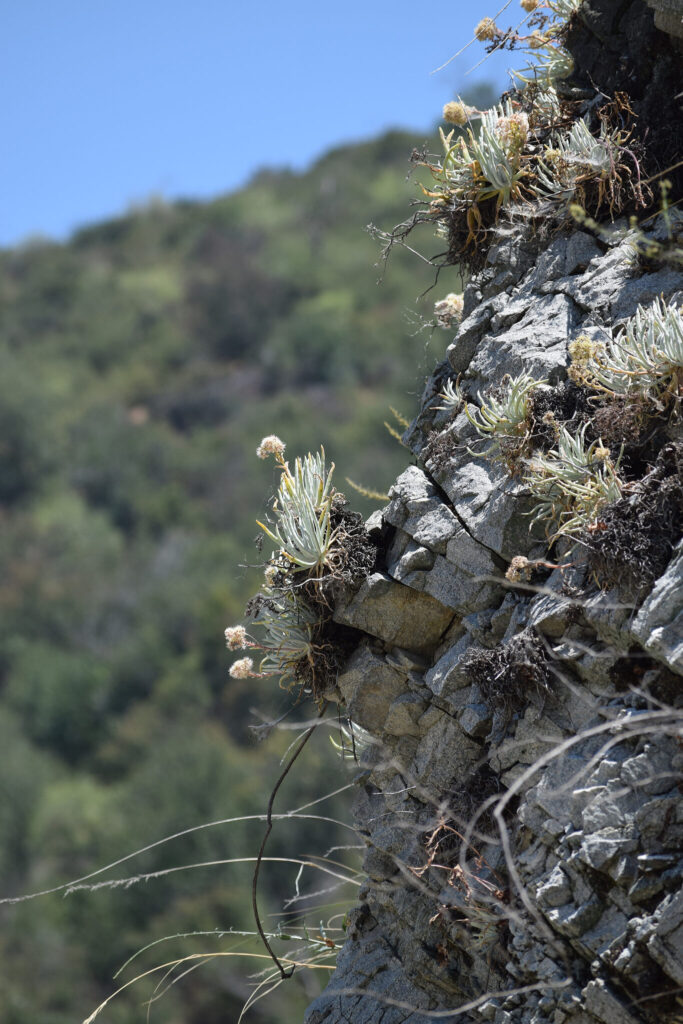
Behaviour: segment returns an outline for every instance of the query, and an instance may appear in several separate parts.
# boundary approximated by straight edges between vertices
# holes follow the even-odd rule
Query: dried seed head
[[[267,565],[264,571],[264,577],[267,585],[271,587],[275,585],[278,576],[281,571],[276,567],[271,565]]]
[[[605,461],[610,458],[611,453],[609,449],[603,446],[599,446],[594,449],[593,458],[597,461]]]
[[[496,25],[493,19],[489,17],[485,17],[476,25],[474,32],[476,39],[480,41],[490,41],[494,40],[500,35],[500,31]]]
[[[585,363],[572,363],[567,369],[567,377],[578,387],[588,386],[591,375],[587,371]]]
[[[542,423],[551,428],[552,432],[554,433],[555,437],[559,437],[560,431],[560,426],[553,412],[549,410],[542,417]]]
[[[529,13],[533,12],[540,4],[542,0],[520,0],[520,4],[523,9],[524,10]]]
[[[224,633],[227,646],[229,650],[235,650],[244,649],[247,645],[247,636],[245,628],[241,625],[226,628]]]
[[[526,42],[530,49],[536,49],[541,48],[548,43],[548,39],[540,31],[536,30],[527,38]]]
[[[449,293],[445,298],[434,304],[434,312],[436,317],[437,325],[444,329],[449,329],[460,321],[462,317],[464,300],[462,295],[454,293]]]
[[[467,110],[464,104],[458,101],[450,101],[443,106],[443,119],[447,122],[459,126],[463,126],[467,123],[468,117]]]
[[[233,678],[240,679],[248,678],[253,675],[253,660],[249,656],[234,662],[229,671],[229,675]]]
[[[535,566],[535,562],[531,562],[524,556],[515,556],[511,561],[509,566],[505,574],[505,578],[509,581],[515,583],[529,580]]]
[[[269,435],[263,438],[256,450],[257,456],[261,459],[267,459],[271,454],[280,459],[283,457],[286,445],[275,435]]]
[[[588,335],[582,334],[568,344],[568,351],[573,363],[580,365],[585,364],[594,359],[598,351],[598,346]]]

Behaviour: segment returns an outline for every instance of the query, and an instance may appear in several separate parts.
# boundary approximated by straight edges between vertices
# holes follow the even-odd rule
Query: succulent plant
[[[526,84],[536,83],[550,89],[554,81],[564,79],[570,75],[574,67],[572,57],[557,38],[568,20],[581,5],[582,0],[549,0],[543,5],[550,10],[550,19],[546,24],[542,32],[537,30],[524,38],[530,63],[520,71],[514,71],[513,75],[520,81]]]
[[[528,121],[525,114],[514,112],[507,102],[483,113],[480,134],[476,137],[472,136],[470,144],[472,154],[477,163],[481,179],[476,185],[477,191],[476,202],[495,197],[499,206],[506,204],[515,196],[519,195],[519,184],[525,174],[520,165],[520,155],[528,134]]]
[[[312,660],[315,650],[313,639],[314,629],[319,619],[310,608],[292,592],[285,592],[280,594],[275,593],[264,611],[259,614],[257,622],[265,628],[265,633],[259,641],[258,647],[267,652],[260,664],[260,673],[266,675],[276,675],[280,677],[280,685],[286,687],[295,680],[295,667],[304,659]]]
[[[583,0],[546,0],[548,6],[558,18],[565,22],[581,7]]]
[[[582,363],[574,360],[587,385],[615,396],[643,396],[649,399],[659,408],[671,397],[678,394],[683,376],[683,315],[680,307],[668,306],[660,297],[648,307],[639,306],[635,314],[616,335]]]
[[[520,196],[520,184],[525,175],[521,165],[521,154],[528,132],[528,122],[525,114],[515,110],[507,101],[481,113],[481,128],[476,136],[471,127],[453,143],[453,130],[447,136],[440,130],[445,152],[442,164],[431,168],[442,188],[442,193],[429,193],[438,200],[450,197],[456,200],[476,203],[495,197],[498,207]]]
[[[554,81],[563,79],[569,76],[573,69],[573,60],[568,51],[548,35],[544,41],[533,48],[533,58],[526,67],[518,71],[513,71],[513,76],[526,85],[537,83],[547,88],[551,87]]]
[[[528,431],[529,401],[531,394],[536,387],[547,382],[546,380],[537,380],[525,373],[514,378],[504,377],[501,383],[501,390],[506,389],[502,398],[491,394],[485,399],[478,393],[480,405],[473,415],[468,404],[465,405],[465,412],[470,422],[482,436],[490,438],[499,447],[502,440],[519,441],[524,439]]]
[[[458,409],[464,405],[465,401],[460,387],[457,381],[454,383],[450,378],[446,383],[442,391],[438,396],[443,399],[444,404],[436,407],[435,409],[451,411]]]
[[[293,474],[285,461],[280,461],[282,472],[277,496],[272,508],[277,522],[272,530],[263,523],[257,522],[272,541],[278,545],[283,556],[298,570],[311,570],[318,573],[331,562],[336,538],[331,525],[330,512],[332,497],[331,479],[334,468],[326,469],[324,448],[317,454],[308,454],[302,459],[297,457]]]
[[[622,496],[623,484],[618,474],[619,464],[612,461],[610,451],[599,440],[587,445],[585,439],[586,423],[574,437],[564,427],[560,429],[557,447],[544,455],[536,455],[529,465],[525,480],[537,502],[533,512],[532,522],[545,521],[557,527],[552,537],[554,541],[559,535],[575,536],[596,520],[600,508],[617,500]]]
[[[608,179],[614,175],[619,162],[621,140],[619,134],[602,123],[599,136],[593,136],[585,119],[580,119],[566,132],[556,134],[537,167],[538,184],[534,187],[537,194],[544,197],[571,196],[580,181],[592,178]]]
[[[529,116],[532,126],[547,125],[560,116],[560,104],[557,92],[551,81],[541,85],[533,91],[532,108]]]
[[[445,298],[435,303],[434,308],[434,312],[437,326],[443,329],[447,330],[452,328],[458,324],[462,318],[463,312],[463,298],[462,294],[452,293],[448,293]]]

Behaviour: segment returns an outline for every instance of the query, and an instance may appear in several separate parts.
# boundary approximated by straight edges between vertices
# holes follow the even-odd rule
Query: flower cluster
[[[276,435],[268,435],[262,439],[256,450],[257,457],[261,459],[265,459],[272,455],[279,461],[283,459],[286,446]]]
[[[468,121],[468,113],[467,109],[463,103],[459,101],[450,101],[445,104],[443,108],[443,119],[449,123],[458,126],[464,126]]]
[[[224,633],[227,647],[230,650],[238,650],[246,648],[249,644],[245,628],[241,625],[226,628]]]
[[[247,678],[260,675],[258,673],[254,673],[253,669],[254,665],[253,660],[248,656],[233,663],[229,670],[229,674],[232,678],[241,679]]]
[[[505,578],[511,583],[528,582],[536,565],[524,556],[514,556],[505,574]]]
[[[524,112],[516,112],[509,116],[500,118],[496,125],[495,130],[504,147],[510,154],[521,151],[526,143],[529,132],[529,118]]]
[[[579,386],[585,386],[591,373],[590,367],[601,361],[604,354],[604,345],[594,342],[587,334],[581,334],[568,344],[568,349],[571,361],[567,371],[569,378]]]
[[[440,328],[448,330],[458,324],[462,318],[464,301],[463,296],[455,293],[449,293],[445,298],[435,303],[434,308],[434,312],[437,324]]]
[[[498,38],[501,34],[493,19],[489,17],[484,17],[477,25],[474,30],[475,38],[480,41],[492,41]]]
[[[278,577],[281,573],[281,569],[274,565],[266,565],[264,572],[264,578],[267,586],[271,587],[275,586]]]

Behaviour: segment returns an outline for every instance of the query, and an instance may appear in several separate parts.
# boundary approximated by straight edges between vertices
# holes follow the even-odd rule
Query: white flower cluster
[[[253,659],[246,657],[233,663],[229,670],[229,674],[232,678],[241,679],[248,678],[253,675]]]
[[[224,633],[227,646],[229,650],[235,650],[244,649],[247,645],[247,636],[245,627],[241,625],[226,628]]]
[[[527,140],[529,132],[529,121],[527,115],[522,112],[516,112],[508,116],[500,118],[496,123],[495,130],[507,153],[521,152]]]
[[[256,455],[261,459],[265,459],[272,455],[281,460],[283,458],[286,445],[280,438],[275,435],[268,435],[262,439],[256,450]]]

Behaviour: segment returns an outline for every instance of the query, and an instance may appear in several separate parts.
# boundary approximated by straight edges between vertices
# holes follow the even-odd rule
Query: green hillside
[[[0,722],[4,767],[0,789],[0,871],[4,897],[47,889],[81,876],[171,833],[213,820],[262,812],[288,737],[275,734],[257,747],[249,730],[254,706],[264,715],[280,715],[292,698],[255,680],[228,680],[222,629],[242,617],[245,600],[258,586],[258,574],[241,567],[259,560],[252,542],[274,480],[273,469],[254,457],[261,436],[277,432],[295,454],[324,444],[342,490],[347,476],[383,491],[406,463],[406,453],[382,426],[391,405],[410,416],[425,372],[443,352],[448,336],[419,329],[418,308],[429,321],[434,300],[458,285],[455,275],[416,308],[414,299],[433,282],[429,269],[404,252],[396,253],[380,286],[377,245],[364,229],[371,220],[385,228],[404,218],[417,189],[407,178],[410,150],[424,141],[394,131],[373,142],[335,149],[304,174],[264,170],[243,191],[206,203],[159,204],[83,230],[64,246],[40,241],[0,254]],[[4,1024],[75,1024],[111,993],[114,971],[142,945],[176,933],[231,928],[253,930],[249,893],[251,865],[182,871],[130,887],[60,894],[0,907],[0,981]],[[236,1018],[247,993],[251,961],[217,958],[169,990],[155,1011],[166,1024],[222,1024]],[[218,859],[255,856],[262,823],[206,829],[146,853],[101,877],[114,878]],[[282,810],[317,798],[340,785],[344,774],[327,738],[331,730],[310,745],[305,764],[279,799]],[[275,857],[324,852],[331,844],[328,824],[279,825],[268,852]],[[252,1010],[254,1021],[297,1020],[320,981],[294,982]],[[231,950],[235,941],[210,937],[169,940],[140,957],[140,972],[185,954]],[[112,1003],[101,1019],[122,1024],[143,1022],[153,986],[141,984]],[[275,863],[264,868],[263,893],[274,911],[293,890],[296,868]],[[321,813],[348,821],[348,793],[320,805]],[[353,505],[367,514],[373,505],[354,494]]]

